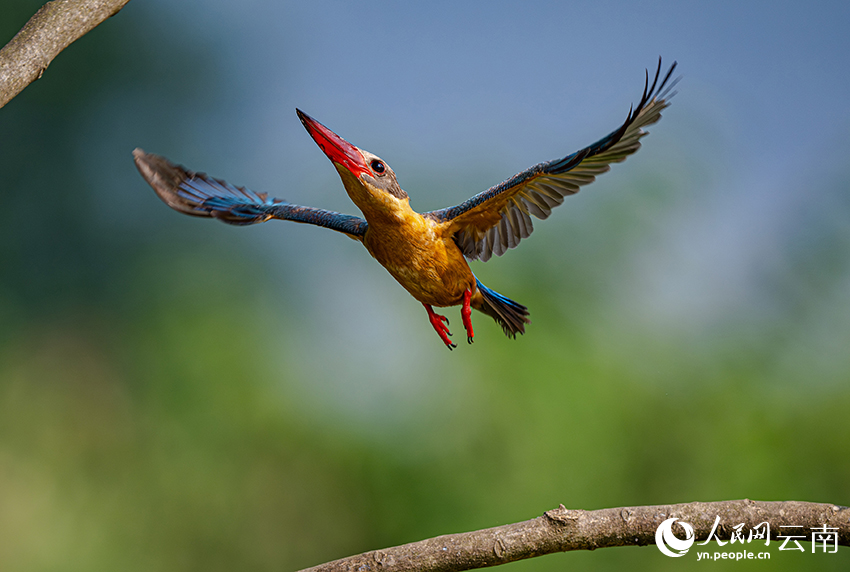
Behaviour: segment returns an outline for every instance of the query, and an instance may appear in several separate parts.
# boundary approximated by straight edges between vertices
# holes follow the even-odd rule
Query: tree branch
[[[44,5],[0,52],[0,109],[32,82],[40,77],[55,57],[69,45],[108,18],[116,14],[129,0],[55,0]]]
[[[619,546],[641,546],[654,544],[657,527],[666,519],[676,517],[692,526],[697,540],[707,540],[718,516],[720,523],[713,538],[728,540],[736,525],[744,522],[745,530],[752,529],[765,522],[769,523],[770,538],[775,540],[785,526],[799,526],[797,533],[811,540],[811,529],[825,526],[837,529],[839,545],[850,546],[850,508],[829,504],[792,501],[782,502],[765,502],[746,500],[605,509],[592,511],[572,510],[560,507],[532,520],[471,532],[446,535],[382,550],[368,552],[305,569],[300,572],[365,572],[378,570],[385,572],[417,571],[422,572],[453,572],[491,566],[557,552]]]

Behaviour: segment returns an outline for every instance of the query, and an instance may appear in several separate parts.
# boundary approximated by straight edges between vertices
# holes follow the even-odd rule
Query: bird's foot
[[[424,304],[431,324],[449,350],[453,350],[456,346],[449,337],[452,335],[448,328],[449,321],[447,317],[435,313],[430,305]]]
[[[462,306],[461,313],[463,324],[467,334],[467,342],[472,345],[474,336],[471,317],[472,310],[471,303],[472,292],[469,289],[464,292],[463,306]]]

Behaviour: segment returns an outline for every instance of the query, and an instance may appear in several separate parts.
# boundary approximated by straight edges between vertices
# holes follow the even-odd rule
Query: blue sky
[[[697,165],[704,179],[692,182],[700,210],[694,233],[724,226],[739,244],[749,242],[747,232],[778,232],[772,226],[818,194],[805,185],[847,171],[842,160],[850,148],[850,60],[850,7],[846,3],[736,2],[595,2],[487,2],[371,3],[317,2],[299,4],[256,2],[162,2],[154,9],[171,20],[167,26],[183,30],[186,42],[218,50],[219,67],[209,81],[219,91],[211,113],[201,114],[186,136],[192,147],[189,159],[229,165],[223,176],[274,192],[284,182],[289,199],[351,211],[337,180],[298,124],[293,108],[300,107],[356,144],[380,155],[395,168],[415,207],[425,211],[459,201],[534,163],[566,154],[612,130],[640,94],[644,68],[653,68],[658,56],[679,61],[680,93],[636,160],[654,168],[666,161],[671,172]]]

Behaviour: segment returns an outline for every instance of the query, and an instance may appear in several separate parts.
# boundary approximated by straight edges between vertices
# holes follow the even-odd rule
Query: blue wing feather
[[[426,213],[430,217],[441,222],[451,221],[455,241],[467,258],[487,261],[493,254],[499,255],[514,247],[533,231],[531,216],[545,220],[551,213],[551,209],[561,204],[566,196],[578,192],[579,187],[594,181],[596,176],[609,170],[611,163],[622,161],[640,147],[639,139],[647,133],[642,128],[655,122],[660,118],[661,111],[668,106],[672,88],[678,80],[668,83],[676,65],[675,61],[660,82],[661,58],[651,86],[647,70],[645,87],[639,104],[630,111],[625,122],[617,129],[590,145],[563,158],[537,164],[523,171],[456,206]]]
[[[164,202],[176,210],[185,214],[215,218],[232,225],[249,225],[264,222],[273,218],[315,225],[338,231],[360,240],[369,225],[362,218],[317,208],[295,205],[243,187],[236,187],[222,180],[211,177],[203,173],[192,172],[157,155],[147,153],[137,148],[134,152],[135,162],[140,172]]]

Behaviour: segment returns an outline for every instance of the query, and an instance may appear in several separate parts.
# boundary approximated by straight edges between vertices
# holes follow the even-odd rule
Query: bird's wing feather
[[[529,236],[533,229],[531,216],[546,220],[553,208],[561,204],[566,196],[578,192],[580,186],[593,182],[596,176],[609,170],[611,163],[622,161],[640,147],[639,139],[647,133],[642,128],[658,121],[662,110],[668,106],[672,88],[678,79],[667,85],[676,66],[675,61],[660,84],[661,59],[651,87],[648,72],[643,96],[621,127],[589,146],[563,158],[538,164],[479,194],[456,206],[425,213],[440,222],[450,222],[449,231],[465,256],[470,259],[488,260],[493,254],[500,255],[517,245],[521,239]]]
[[[265,193],[258,193],[242,187],[236,187],[224,181],[210,177],[206,174],[193,172],[162,157],[136,149],[134,153],[135,162],[141,174],[164,202],[179,212],[194,216],[213,217],[233,225],[248,225],[264,222],[273,218],[316,225],[342,232],[360,241],[368,226],[366,221],[359,217],[316,208],[295,205],[279,199],[271,198]]]

